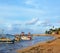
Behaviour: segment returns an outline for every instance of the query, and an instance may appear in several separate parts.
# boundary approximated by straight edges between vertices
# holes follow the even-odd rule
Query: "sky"
[[[4,33],[17,34],[19,33],[19,35],[22,31],[26,33],[31,32],[32,34],[34,33],[38,34],[36,33],[40,34],[45,32],[45,31],[50,29],[51,28],[53,27],[51,26],[55,26],[55,28],[56,28],[60,27],[60,0],[0,0],[0,32],[3,28],[4,29]]]

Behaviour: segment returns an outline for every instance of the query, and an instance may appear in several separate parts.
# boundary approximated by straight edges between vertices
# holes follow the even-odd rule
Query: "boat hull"
[[[0,43],[14,43],[14,40],[13,40],[6,38],[0,38]]]
[[[31,37],[26,36],[22,36],[21,39],[22,40],[31,40]]]

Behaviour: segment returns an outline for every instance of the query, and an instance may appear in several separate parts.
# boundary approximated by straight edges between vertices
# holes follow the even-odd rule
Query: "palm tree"
[[[46,34],[50,34],[55,33],[56,34],[60,34],[60,28],[58,28],[52,29],[55,27],[53,26],[54,27],[48,30],[50,31],[45,31]]]
[[[48,31],[46,29],[45,34],[48,34]]]
[[[53,29],[48,29],[51,31],[53,31]]]

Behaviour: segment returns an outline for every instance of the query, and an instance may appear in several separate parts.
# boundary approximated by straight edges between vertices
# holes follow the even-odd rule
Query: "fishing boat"
[[[9,38],[2,37],[1,39],[0,37],[0,43],[14,43],[14,39],[12,40]]]
[[[20,39],[20,35],[16,34],[15,35],[15,42],[16,42],[20,41],[21,37]]]
[[[4,34],[4,29],[0,29],[1,34],[0,35],[0,43],[14,43],[15,39],[13,38],[15,37],[10,34]]]
[[[23,31],[21,35],[21,40],[31,40],[32,38],[32,36],[30,36],[30,32],[29,31],[28,35],[25,35]]]
[[[20,38],[23,40],[31,40],[31,37],[23,36]]]

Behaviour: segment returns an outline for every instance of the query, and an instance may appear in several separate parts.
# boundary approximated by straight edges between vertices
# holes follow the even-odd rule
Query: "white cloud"
[[[10,6],[6,5],[8,6],[4,5],[6,6],[3,5],[1,6],[0,7],[0,17],[4,18],[5,20],[5,18],[9,19],[7,18],[12,19],[19,19],[21,17],[28,17],[26,18],[30,17],[34,17],[33,16],[37,17],[46,13],[44,10],[36,9],[31,8],[27,8],[19,6],[20,7],[16,6],[14,6],[8,5]]]
[[[40,20],[35,24],[38,26],[48,27],[49,25],[51,28],[52,24],[48,21],[45,20],[43,21],[44,20],[40,21]]]
[[[40,18],[33,18],[33,19],[27,22],[26,24],[29,25],[35,24],[39,19]]]
[[[35,2],[37,1],[34,0],[26,0],[25,3],[26,5],[30,5],[34,7],[35,8],[39,8],[39,4]]]
[[[22,25],[22,22],[17,20],[15,20],[15,22],[14,20],[12,24],[18,25]]]
[[[4,17],[0,17],[0,24],[4,24],[5,22],[6,21],[2,18]]]
[[[21,27],[22,22],[18,21],[15,21],[11,22],[3,22],[3,26],[9,31],[13,30],[13,29],[15,26],[19,28],[20,25]]]
[[[38,26],[39,26],[45,21],[40,21],[40,20],[35,24]]]
[[[32,4],[33,3],[32,0],[28,0],[24,3],[27,4]]]
[[[11,31],[13,29],[12,24],[7,23],[4,25],[8,31]]]

